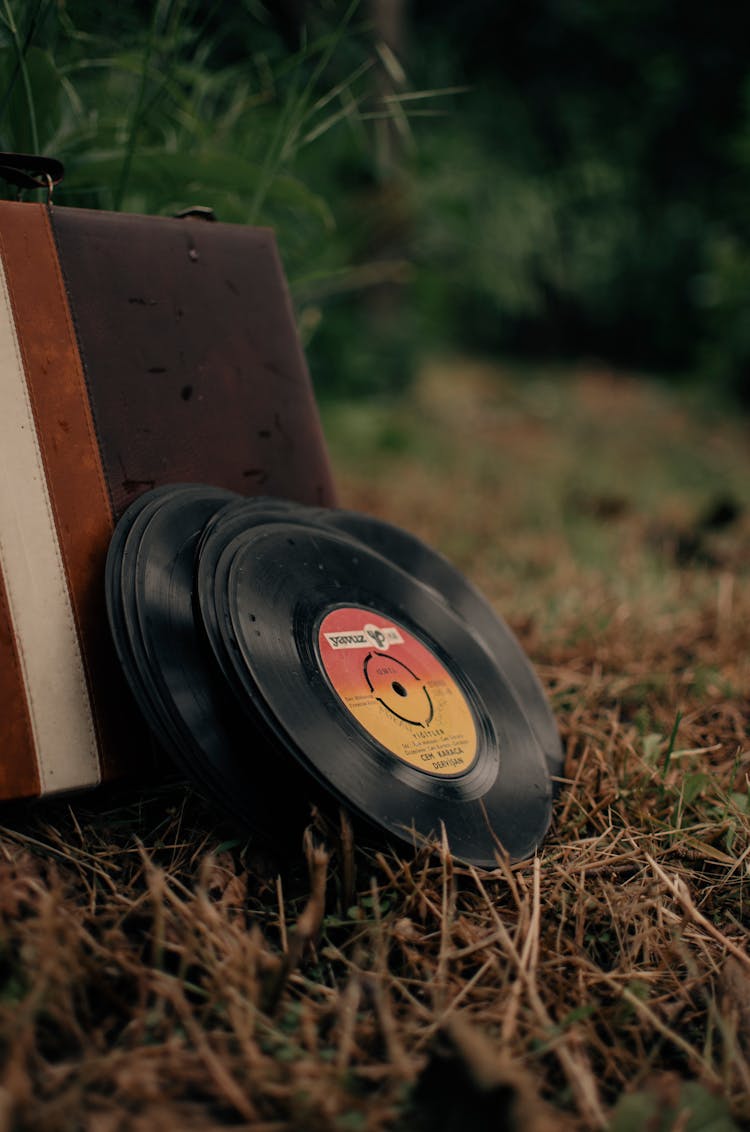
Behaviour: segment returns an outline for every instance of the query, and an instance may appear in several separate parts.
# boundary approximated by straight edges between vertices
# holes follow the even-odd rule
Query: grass
[[[0,838],[0,1036],[4,1055],[0,1119],[12,1129],[341,1129],[594,1129],[725,1130],[750,1126],[750,960],[748,956],[750,813],[747,790],[750,653],[750,459],[742,425],[645,382],[587,369],[514,375],[479,364],[455,361],[426,367],[413,393],[396,404],[327,407],[325,420],[344,503],[387,516],[441,547],[478,582],[518,633],[548,689],[566,743],[566,776],[553,827],[538,858],[480,874],[441,853],[411,855],[315,815],[305,843],[284,863],[240,836],[184,784],[168,780],[5,813]]]

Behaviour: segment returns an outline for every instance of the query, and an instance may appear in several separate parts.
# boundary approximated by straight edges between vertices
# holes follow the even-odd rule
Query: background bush
[[[54,153],[66,161],[67,177],[56,198],[62,204],[169,213],[196,202],[211,204],[221,220],[276,226],[318,390],[331,395],[386,392],[407,384],[419,354],[445,348],[542,357],[598,356],[618,364],[699,378],[717,394],[749,399],[750,331],[745,313],[750,254],[746,200],[750,159],[750,74],[745,56],[750,14],[745,5],[726,6],[718,13],[701,3],[669,0],[505,0],[500,4],[415,0],[401,7],[403,30],[395,53],[389,50],[375,5],[207,0],[150,0],[118,7],[81,0],[0,0],[0,143],[3,148]],[[383,129],[390,133],[389,160],[383,160]]]

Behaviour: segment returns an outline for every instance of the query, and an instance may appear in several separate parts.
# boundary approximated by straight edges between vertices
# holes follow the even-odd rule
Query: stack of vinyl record
[[[561,774],[562,752],[554,720],[540,684],[513,634],[480,594],[442,556],[405,531],[365,515],[266,498],[246,498],[208,485],[163,486],[140,497],[121,518],[110,546],[106,574],[107,607],[116,650],[133,695],[158,741],[177,762],[246,825],[272,838],[309,816],[311,798],[341,804],[390,836],[413,845],[446,837],[451,851],[463,861],[493,867],[499,845],[515,859],[534,853],[549,826],[554,776]]]

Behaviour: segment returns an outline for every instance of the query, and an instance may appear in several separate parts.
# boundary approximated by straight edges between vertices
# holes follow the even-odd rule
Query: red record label
[[[474,718],[464,695],[456,682],[433,652],[400,624],[371,609],[360,607],[340,607],[325,616],[318,630],[318,648],[325,672],[340,700],[366,731],[391,753],[414,768],[438,776],[453,776],[469,769],[477,755],[478,739]]]

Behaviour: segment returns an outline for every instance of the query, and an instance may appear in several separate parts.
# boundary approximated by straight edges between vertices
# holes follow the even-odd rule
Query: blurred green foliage
[[[421,32],[420,56],[433,84],[448,80],[471,86],[458,111],[464,126],[431,138],[426,157],[433,163],[425,184],[423,259],[447,263],[452,276],[459,338],[491,349],[554,357],[594,355],[627,365],[693,375],[750,403],[750,329],[746,316],[750,263],[747,197],[750,186],[750,71],[744,46],[750,32],[750,8],[744,4],[711,9],[697,0],[508,0],[498,4],[415,0],[411,17]],[[442,288],[433,292],[433,321],[446,321],[453,305]]]
[[[410,379],[417,355],[438,347],[542,357],[586,356],[703,379],[712,388],[750,403],[750,322],[745,316],[750,275],[750,229],[746,206],[750,160],[750,72],[742,49],[750,30],[750,8],[736,4],[715,12],[696,0],[601,0],[403,1],[404,33],[396,60],[384,47],[374,8],[354,1],[144,0],[116,7],[91,0],[0,0],[0,148],[53,153],[67,164],[58,203],[169,214],[194,203],[210,204],[221,220],[275,226],[316,383],[322,394],[378,393],[400,388]],[[382,160],[383,126],[391,132],[391,160]]]
[[[0,140],[4,149],[55,154],[66,163],[66,178],[56,197],[58,203],[169,214],[195,202],[195,194],[208,198],[224,221],[277,223],[287,236],[292,252],[320,229],[330,229],[334,222],[327,203],[293,174],[294,159],[313,131],[325,128],[329,107],[321,99],[320,80],[349,24],[345,17],[335,31],[305,49],[297,65],[277,43],[274,57],[261,44],[240,63],[221,59],[221,38],[210,39],[200,21],[201,5],[180,0],[157,0],[151,5],[116,8],[74,1],[56,7],[44,1],[1,0],[5,41],[0,52]]]

